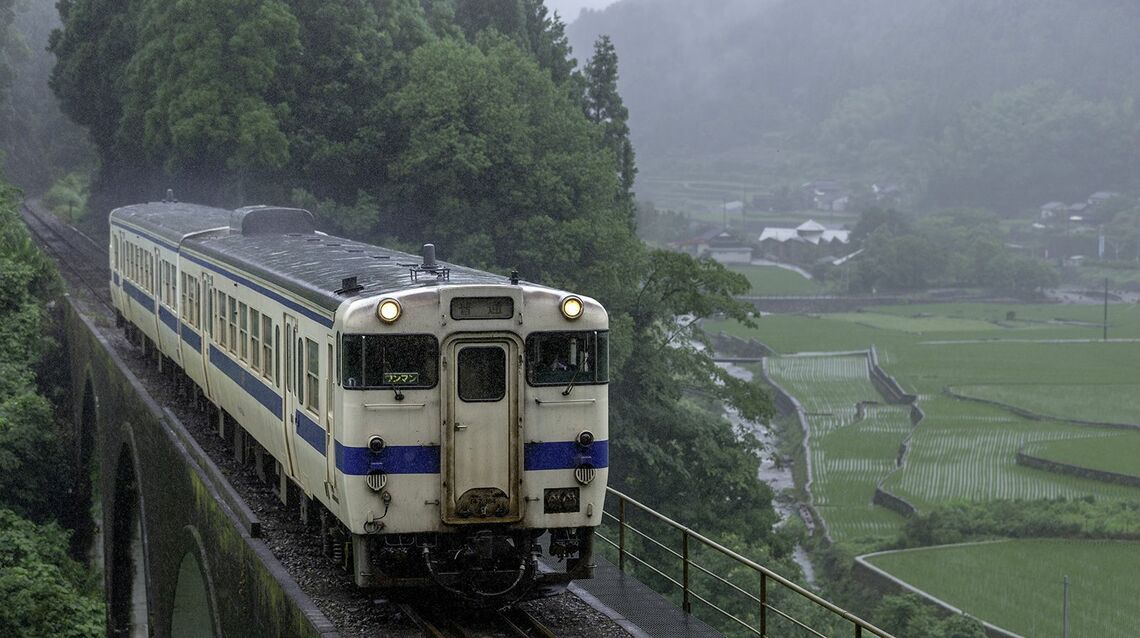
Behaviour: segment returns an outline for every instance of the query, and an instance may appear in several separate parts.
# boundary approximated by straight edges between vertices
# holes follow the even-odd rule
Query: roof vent
[[[303,234],[313,234],[316,230],[313,215],[308,211],[303,209],[261,206],[249,206],[232,211],[230,225],[231,230],[246,236],[255,235],[290,234],[296,233]]]
[[[359,284],[357,276],[344,277],[342,280],[341,288],[335,291],[335,294],[340,295],[351,295],[363,290],[363,286]]]

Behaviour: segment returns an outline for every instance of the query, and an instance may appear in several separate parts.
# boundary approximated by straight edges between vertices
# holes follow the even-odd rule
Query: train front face
[[[358,585],[387,587],[432,582],[470,600],[495,604],[524,595],[536,584],[556,585],[592,576],[593,530],[601,521],[608,470],[608,315],[595,299],[528,285],[430,287],[349,303],[338,315],[341,335],[338,390],[343,426],[337,436],[337,491],[343,495],[337,515],[352,534],[354,571]],[[539,568],[539,557],[560,569]]]

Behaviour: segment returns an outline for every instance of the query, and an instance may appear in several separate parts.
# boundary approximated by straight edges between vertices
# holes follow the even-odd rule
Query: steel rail
[[[109,291],[110,270],[107,264],[107,253],[92,239],[73,227],[68,226],[70,233],[66,233],[57,228],[64,223],[53,217],[48,219],[38,211],[25,203],[20,203],[21,216],[30,232],[41,246],[54,257],[54,261],[69,270],[74,276],[78,283],[92,292],[96,300],[113,312]],[[80,243],[67,235],[84,239],[87,243]]]

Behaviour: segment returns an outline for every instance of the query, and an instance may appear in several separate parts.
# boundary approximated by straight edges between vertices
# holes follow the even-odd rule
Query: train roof
[[[262,228],[256,233],[242,232],[242,216],[249,225],[249,211],[264,212],[283,217],[298,210],[255,207],[233,211],[189,204],[160,202],[130,206],[114,210],[112,217],[153,233],[175,245],[232,266],[291,292],[331,312],[349,299],[395,292],[447,283],[453,285],[510,283],[507,277],[439,261],[437,272],[412,272],[424,262],[420,256],[316,232],[269,232]],[[355,277],[358,288],[338,294],[349,277]],[[438,278],[445,268],[449,272],[446,280]],[[285,225],[287,230],[297,230],[295,223]]]

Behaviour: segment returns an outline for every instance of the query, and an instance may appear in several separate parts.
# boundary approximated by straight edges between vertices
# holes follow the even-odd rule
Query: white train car
[[[345,559],[359,586],[439,585],[471,599],[497,601],[523,595],[534,583],[555,584],[592,576],[593,530],[601,521],[608,467],[608,315],[593,299],[484,272],[438,263],[427,245],[423,258],[318,233],[307,210],[258,207],[232,211],[165,201],[124,207],[111,212],[112,292],[116,309],[278,462],[279,473],[322,508],[322,531],[331,554]],[[537,566],[544,543],[546,553],[564,563],[564,571],[550,572]]]

